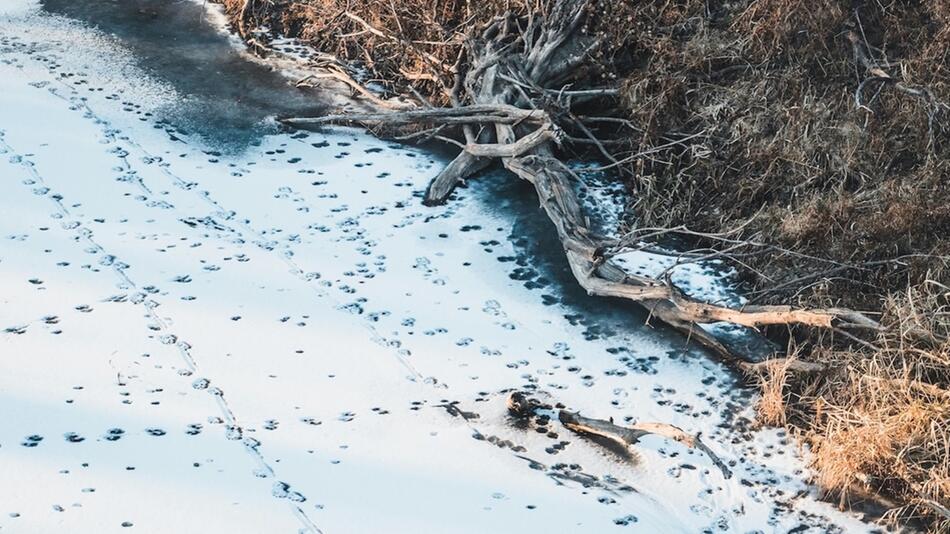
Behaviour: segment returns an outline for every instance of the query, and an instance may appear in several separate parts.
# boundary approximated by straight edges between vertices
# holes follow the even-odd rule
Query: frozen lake
[[[868,526],[816,499],[798,445],[781,431],[752,429],[749,394],[738,387],[733,373],[678,337],[646,325],[644,313],[623,303],[589,298],[574,284],[530,187],[498,173],[471,182],[444,208],[422,207],[421,192],[446,161],[438,155],[342,129],[321,133],[283,132],[272,121],[276,114],[318,112],[320,100],[287,86],[285,79],[243,56],[196,2],[2,0],[0,15],[0,533],[217,532],[795,532],[864,531]],[[616,423],[659,420],[698,434],[735,472],[728,479],[703,455],[660,437],[646,437],[628,459],[553,423],[525,428],[508,418],[504,399],[514,389]]]

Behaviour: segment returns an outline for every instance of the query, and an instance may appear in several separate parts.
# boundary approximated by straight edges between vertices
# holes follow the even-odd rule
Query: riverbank
[[[737,267],[746,281],[746,305],[792,305],[805,309],[844,307],[866,312],[880,324],[848,331],[840,320],[830,329],[772,327],[766,332],[801,363],[768,365],[752,375],[761,382],[760,421],[790,427],[815,449],[820,484],[846,504],[861,489],[882,493],[901,501],[891,516],[942,521],[950,504],[946,436],[950,375],[947,265],[950,249],[948,121],[950,76],[946,67],[950,36],[946,7],[937,0],[898,6],[769,2],[742,2],[711,8],[705,3],[615,5],[592,1],[585,34],[601,36],[606,46],[578,66],[586,82],[616,91],[620,100],[591,104],[586,113],[605,116],[601,124],[576,127],[570,140],[607,141],[584,153],[623,173],[631,194],[631,240],[649,234],[663,246],[669,239]],[[463,73],[474,52],[463,45],[472,30],[504,12],[513,20],[532,9],[520,5],[482,3],[474,11],[451,5],[430,12],[424,3],[402,2],[382,10],[372,1],[354,3],[344,13],[328,2],[274,6],[236,0],[223,2],[236,30],[260,44],[275,34],[296,37],[371,72],[382,90],[439,105],[450,102],[454,68]],[[527,93],[538,89],[520,81]]]
[[[199,105],[216,95],[218,81],[242,75],[227,54],[205,54],[206,87],[173,67],[175,39],[187,42],[208,27],[170,26],[148,11],[197,5],[142,0],[108,5],[70,2],[68,14],[24,0],[0,5],[0,129],[2,133],[0,216],[0,472],[0,528],[5,532],[231,532],[606,531],[631,527],[658,531],[834,529],[861,531],[869,526],[819,500],[805,479],[807,456],[782,431],[750,429],[748,399],[729,370],[667,332],[652,329],[628,306],[603,306],[574,287],[530,191],[501,175],[490,175],[457,192],[459,202],[430,209],[419,203],[427,182],[446,161],[422,150],[375,139],[359,129],[334,129],[320,133],[286,132],[273,119],[287,93],[276,72],[252,71],[264,97],[227,106]],[[675,441],[648,436],[623,458],[551,420],[544,433],[515,425],[506,413],[505,398],[514,388],[616,423],[662,421],[701,437],[734,474],[728,479],[704,456]],[[215,128],[245,116],[251,126]]]

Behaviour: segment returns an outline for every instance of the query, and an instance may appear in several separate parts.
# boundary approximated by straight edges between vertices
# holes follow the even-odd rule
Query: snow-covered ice
[[[711,532],[864,531],[867,525],[815,499],[796,443],[779,430],[753,431],[748,421],[750,400],[728,370],[674,336],[643,325],[645,316],[618,303],[588,298],[572,285],[531,193],[501,174],[475,181],[444,208],[425,208],[420,193],[445,160],[421,150],[374,139],[359,131],[261,133],[240,147],[218,145],[166,118],[203,120],[188,91],[143,66],[121,38],[42,10],[28,0],[4,0],[0,14],[0,533],[203,532]],[[518,388],[594,417],[671,423],[698,434],[734,468],[729,480],[704,457],[666,439],[646,438],[631,461],[552,424],[543,428],[519,428],[505,414],[505,396]]]

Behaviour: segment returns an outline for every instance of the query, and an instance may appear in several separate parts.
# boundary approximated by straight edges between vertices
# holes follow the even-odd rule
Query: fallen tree
[[[507,12],[465,35],[464,62],[457,63],[449,106],[283,119],[286,124],[301,128],[318,128],[327,124],[358,123],[389,133],[410,126],[424,129],[414,135],[439,135],[451,126],[462,126],[461,153],[431,181],[423,201],[430,206],[445,203],[457,185],[495,161],[534,186],[544,211],[554,225],[575,279],[591,295],[628,299],[647,308],[650,316],[680,331],[728,361],[743,361],[748,355],[736,354],[700,325],[721,322],[750,327],[797,324],[820,328],[876,330],[879,324],[860,312],[838,308],[797,309],[787,306],[764,305],[730,308],[697,300],[681,292],[670,280],[632,274],[619,266],[612,257],[632,249],[628,244],[596,234],[580,206],[574,189],[575,173],[558,158],[559,147],[573,142],[566,129],[588,129],[585,124],[601,118],[577,119],[575,101],[616,96],[616,88],[591,87],[579,70],[604,44],[604,38],[588,31],[587,19],[596,2],[589,0],[555,0],[526,8],[522,13]],[[599,146],[613,160],[603,141],[591,135],[587,140]]]

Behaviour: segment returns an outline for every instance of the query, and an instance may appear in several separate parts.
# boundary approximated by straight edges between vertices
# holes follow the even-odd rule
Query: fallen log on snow
[[[724,462],[710,449],[701,441],[699,435],[692,435],[673,425],[662,423],[638,423],[629,427],[620,426],[608,421],[584,417],[578,414],[560,410],[559,419],[564,426],[573,431],[583,434],[595,435],[615,442],[624,447],[630,447],[638,443],[643,436],[650,435],[656,435],[677,441],[690,448],[696,449],[704,453],[720,470],[725,478],[731,478],[732,472]]]
[[[431,135],[457,144],[463,150],[429,183],[423,203],[433,206],[445,202],[457,185],[495,160],[511,172],[534,185],[542,207],[555,228],[572,272],[579,284],[591,295],[622,298],[643,305],[653,318],[673,327],[732,363],[742,362],[748,355],[736,354],[699,325],[722,322],[753,328],[769,325],[803,325],[820,328],[879,330],[877,322],[856,311],[836,308],[799,309],[783,306],[752,306],[732,308],[699,301],[684,294],[669,281],[628,273],[611,258],[627,249],[622,244],[599,235],[592,228],[571,185],[577,176],[556,156],[559,143],[570,143],[562,128],[568,120],[582,128],[605,155],[612,157],[573,113],[574,100],[616,97],[616,89],[586,88],[577,70],[602,44],[600,38],[582,30],[593,0],[550,0],[542,12],[520,17],[511,14],[496,18],[485,27],[473,29],[466,39],[466,62],[457,66],[450,107],[333,115],[323,117],[282,119],[285,124],[301,128],[318,128],[326,124],[356,122],[385,129],[427,126]],[[444,127],[462,128],[464,143],[439,135]]]
[[[728,466],[710,449],[701,441],[699,435],[692,435],[675,426],[663,423],[643,422],[628,426],[617,425],[610,421],[585,417],[578,413],[560,409],[557,413],[558,420],[568,429],[578,434],[599,437],[617,444],[624,450],[628,450],[639,442],[643,436],[654,435],[674,440],[690,448],[703,452],[722,473],[725,478],[731,478],[732,473]],[[520,392],[514,392],[509,395],[507,402],[508,412],[517,417],[525,417],[538,411],[551,410],[550,407]]]

